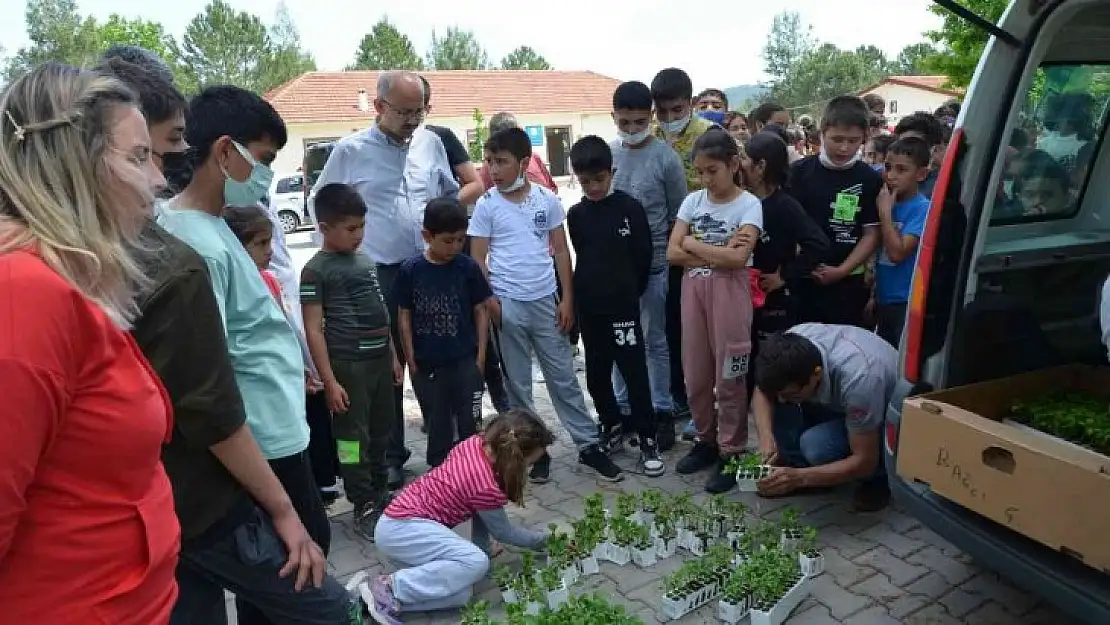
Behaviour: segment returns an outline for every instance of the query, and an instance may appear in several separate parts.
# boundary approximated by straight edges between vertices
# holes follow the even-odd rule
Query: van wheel
[[[295,212],[286,210],[284,210],[279,212],[279,220],[284,234],[289,234],[295,232],[299,227],[301,222]]]

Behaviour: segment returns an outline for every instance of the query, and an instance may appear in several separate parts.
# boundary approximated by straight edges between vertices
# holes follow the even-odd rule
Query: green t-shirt
[[[692,157],[692,152],[695,142],[710,129],[717,125],[695,114],[685,129],[676,136],[668,137],[659,126],[655,126],[655,136],[669,144],[678,154],[682,160],[686,175],[688,191],[691,193],[702,189],[701,183],[694,169]]]
[[[349,254],[320,251],[304,266],[299,291],[302,304],[319,303],[323,308],[324,332],[330,360],[357,361],[380,356],[388,352],[390,319],[380,287],[374,263],[362,251]]]

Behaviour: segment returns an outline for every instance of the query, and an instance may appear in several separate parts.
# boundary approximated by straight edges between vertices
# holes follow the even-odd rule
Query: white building
[[[534,150],[544,158],[554,176],[569,175],[569,147],[580,137],[594,133],[608,140],[617,136],[611,117],[612,94],[621,81],[590,72],[549,71],[433,71],[422,73],[431,86],[431,113],[426,122],[451,128],[462,141],[469,142],[474,136],[474,110],[482,111],[486,125],[492,115],[504,111],[513,113],[532,138]],[[306,146],[322,141],[333,140],[370,126],[375,115],[372,105],[379,73],[372,71],[346,71],[342,72],[309,72],[271,91],[265,96],[285,121],[289,134],[288,144],[278,155],[273,168],[280,175],[293,173],[301,168]]]
[[[947,76],[889,76],[878,83],[870,86],[859,92],[858,95],[877,94],[886,101],[886,118],[891,127],[895,126],[902,117],[920,111],[933,112],[947,102],[962,95],[959,91],[946,88]]]

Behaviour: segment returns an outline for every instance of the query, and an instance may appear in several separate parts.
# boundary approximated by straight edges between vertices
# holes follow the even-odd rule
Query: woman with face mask
[[[152,142],[134,94],[116,80],[56,63],[46,63],[11,83],[0,97],[0,379],[4,379],[5,405],[0,421],[0,598],[5,622],[167,624],[177,594],[174,574],[181,540],[170,484],[159,457],[169,437],[173,421],[165,390],[127,332],[136,315],[135,290],[147,281],[128,251],[152,211],[153,189],[165,183],[152,160]],[[59,592],[58,579],[67,581],[64,592]]]

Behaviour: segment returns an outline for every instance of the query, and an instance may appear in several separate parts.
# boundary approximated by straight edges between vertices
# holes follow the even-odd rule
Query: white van
[[[1097,326],[1097,300],[1100,286],[1110,272],[1110,145],[1107,141],[1107,105],[1110,100],[1110,0],[1015,0],[997,24],[981,24],[993,32],[971,83],[939,176],[919,254],[900,353],[904,379],[914,386],[914,394],[1033,370],[1061,362],[1105,363],[1106,355]],[[913,440],[899,441],[900,405],[889,408],[885,437],[887,467],[895,500],[922,522],[974,558],[1084,623],[1110,624],[1110,574],[1099,572],[932,493],[928,486],[896,477],[897,448],[913,445]]]

